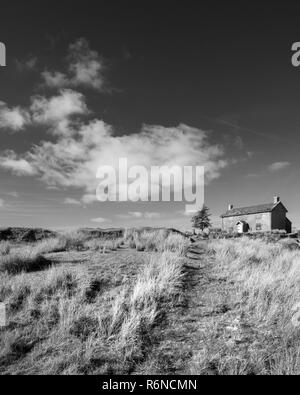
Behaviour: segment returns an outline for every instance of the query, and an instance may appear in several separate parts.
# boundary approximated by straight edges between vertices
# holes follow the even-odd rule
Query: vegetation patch
[[[4,271],[10,274],[16,274],[22,272],[31,272],[43,269],[51,265],[51,261],[40,255],[33,249],[29,248],[25,248],[19,252],[15,252],[5,255],[0,256],[0,271]]]

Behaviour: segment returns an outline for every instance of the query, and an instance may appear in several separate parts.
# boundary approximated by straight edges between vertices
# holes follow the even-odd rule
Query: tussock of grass
[[[46,254],[51,253],[62,252],[67,250],[67,243],[65,238],[61,237],[56,237],[58,238],[49,238],[35,244],[34,246],[34,250],[39,254]]]
[[[186,253],[188,247],[189,247],[190,243],[189,239],[186,238],[181,235],[177,234],[169,234],[168,236],[163,243],[160,250],[173,252],[175,253],[182,256]]]
[[[37,253],[34,249],[24,247],[19,251],[10,253],[9,255],[4,255],[0,256],[0,272],[4,271],[10,274],[14,274],[19,273],[23,271],[25,272],[29,272],[43,269],[51,264],[51,262],[41,255]]]
[[[131,248],[135,248],[138,251],[147,251],[149,252],[158,251],[160,245],[163,240],[167,237],[167,233],[165,230],[147,231],[143,231],[132,229],[127,229],[124,236],[124,240]]]
[[[188,239],[179,234],[170,233],[166,230],[148,231],[126,230],[124,237],[124,241],[128,243],[131,248],[134,248],[139,251],[154,252],[159,252],[168,251],[177,253],[180,255],[184,255],[185,252],[190,243],[189,243]]]

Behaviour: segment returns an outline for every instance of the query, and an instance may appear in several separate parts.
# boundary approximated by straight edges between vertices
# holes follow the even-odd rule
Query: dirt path
[[[214,258],[207,253],[207,242],[199,242],[191,247],[188,252],[184,269],[185,269],[184,289],[181,298],[168,315],[164,328],[157,328],[157,343],[140,372],[156,374],[192,374],[191,361],[193,357],[199,353],[204,352],[206,345],[208,328],[226,316],[230,309],[226,302],[229,285],[224,279],[216,277],[213,271],[213,264]],[[203,373],[210,374],[209,371]]]

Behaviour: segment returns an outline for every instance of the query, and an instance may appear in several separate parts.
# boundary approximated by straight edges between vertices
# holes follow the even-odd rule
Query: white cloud
[[[100,223],[110,222],[110,220],[105,218],[99,217],[100,218],[95,218],[91,219],[91,222]]]
[[[72,198],[67,198],[64,200],[64,204],[73,205],[81,205],[81,202],[79,200]]]
[[[195,214],[194,212],[183,210],[179,210],[181,211],[177,211],[177,214],[181,215],[185,217],[190,217]]]
[[[42,77],[46,86],[53,88],[74,87],[82,86],[92,88],[101,91],[105,83],[105,80],[103,74],[104,68],[104,64],[98,53],[90,49],[88,41],[84,38],[81,38],[69,46],[69,53],[67,59],[69,63],[68,70],[66,73],[56,71],[52,72],[47,70],[42,73]]]
[[[0,129],[3,128],[10,129],[14,131],[19,131],[29,124],[42,124],[51,126],[51,130],[60,135],[69,132],[69,123],[72,117],[76,115],[88,115],[89,111],[86,104],[84,95],[70,89],[61,89],[58,94],[49,98],[39,95],[31,97],[31,105],[29,109],[23,109],[20,107],[9,108],[5,103],[0,101]]]
[[[98,201],[96,195],[96,193],[92,194],[84,194],[81,199],[82,203],[86,204],[90,204],[95,202]]]
[[[66,127],[66,124],[61,123],[68,120],[71,116],[76,114],[81,115],[88,114],[88,110],[86,105],[84,96],[82,94],[69,89],[61,90],[59,94],[48,99],[43,96],[36,96],[32,98],[32,103],[30,109],[32,113],[32,118],[34,122],[44,124],[59,124],[59,128],[56,132],[61,133],[62,129]]]
[[[145,125],[140,132],[127,135],[115,135],[112,127],[99,120],[94,120],[86,124],[78,123],[74,124],[66,123],[62,131],[60,123],[53,127],[53,132],[57,137],[56,141],[44,141],[37,145],[32,150],[17,158],[15,154],[0,156],[0,166],[11,169],[22,174],[33,174],[37,173],[42,181],[51,186],[73,187],[83,191],[82,203],[88,204],[96,201],[95,191],[99,182],[96,178],[96,174],[99,167],[108,165],[113,166],[118,172],[118,164],[119,158],[127,158],[128,166],[141,165],[149,169],[153,165],[166,166],[205,166],[206,180],[210,181],[218,177],[221,170],[228,164],[223,158],[223,150],[220,146],[210,144],[204,131],[184,125],[168,128],[161,126],[155,126]],[[59,118],[51,105],[42,106],[41,118],[49,120]],[[60,117],[66,116],[70,111],[61,110]]]
[[[25,126],[26,124],[30,122],[30,117],[27,111],[23,110],[22,108],[18,107],[9,108],[4,102],[0,101],[0,128],[9,129],[13,131],[18,131],[22,130]]]
[[[4,206],[4,200],[0,198],[0,208],[3,208]]]
[[[66,75],[60,72],[53,72],[45,71],[43,72],[42,73],[42,77],[44,80],[46,85],[50,87],[57,88],[62,88],[67,86],[70,85]]]
[[[3,156],[0,156],[0,167],[11,171],[17,175],[21,176],[26,175],[30,176],[38,174],[37,173],[37,171],[33,165],[27,160],[23,158],[17,158],[17,155],[12,151],[6,151]]]
[[[290,162],[284,161],[286,162],[276,162],[270,165],[269,168],[270,171],[273,172],[279,171],[284,169],[290,166],[291,165]]]
[[[84,85],[99,90],[102,88],[104,82],[103,78],[102,73],[104,67],[102,62],[97,52],[90,50],[88,41],[82,37],[74,43],[70,45],[70,56],[71,60],[70,67],[70,72],[74,75],[73,80],[74,86],[80,85]]]
[[[139,212],[129,212],[128,215],[129,213],[129,217],[138,218],[143,218],[143,213]]]
[[[138,212],[128,212],[128,214],[122,214],[118,215],[119,218],[126,219],[134,218],[135,219],[157,219],[162,217],[163,215],[157,212],[140,212],[136,211]]]

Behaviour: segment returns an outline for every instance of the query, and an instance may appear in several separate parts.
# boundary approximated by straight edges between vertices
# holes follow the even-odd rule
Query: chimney
[[[274,204],[276,204],[280,202],[280,197],[278,196],[274,196]]]
[[[234,206],[231,204],[229,204],[228,209],[229,211],[233,209]]]

